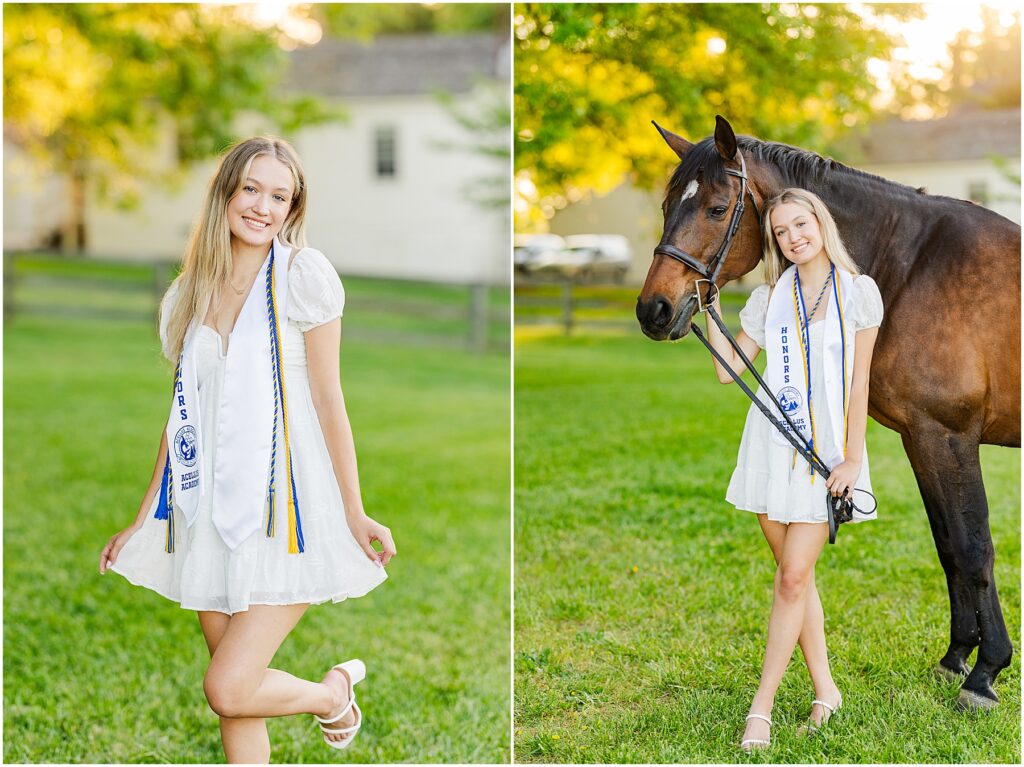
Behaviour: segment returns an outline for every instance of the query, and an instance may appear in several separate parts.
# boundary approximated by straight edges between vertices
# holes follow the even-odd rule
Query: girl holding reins
[[[740,747],[747,751],[769,746],[771,714],[777,689],[798,641],[815,688],[805,732],[814,732],[842,705],[842,696],[832,676],[827,655],[822,604],[815,585],[814,567],[828,537],[827,494],[838,496],[871,489],[865,440],[871,355],[883,312],[878,286],[859,271],[844,246],[833,218],[820,198],[807,190],[790,188],[765,202],[762,221],[766,284],[754,289],[740,315],[742,330],[735,339],[751,361],[764,348],[768,354],[764,379],[799,431],[832,470],[827,480],[815,475],[804,460],[753,404],[748,412],[735,469],[725,498],[737,508],[755,512],[777,565],[765,656],[759,685],[750,707]],[[707,335],[714,347],[736,372],[745,367],[715,323],[707,322]],[[714,361],[720,382],[732,383],[730,373]],[[875,517],[871,514],[854,516],[854,521]],[[770,403],[762,390],[758,395]]]

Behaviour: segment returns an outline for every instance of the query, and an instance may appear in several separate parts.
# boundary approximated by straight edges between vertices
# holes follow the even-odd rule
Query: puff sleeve
[[[304,332],[342,316],[345,302],[345,292],[339,276],[335,268],[321,252],[307,247],[297,254],[289,269],[289,297],[287,313],[290,320],[295,322],[299,329]]]
[[[872,278],[866,275],[860,275],[853,281],[854,305],[854,312],[853,323],[856,331],[880,326],[883,316],[883,305],[881,296],[877,285]]]
[[[178,361],[171,356],[168,338],[168,329],[170,316],[177,301],[179,289],[179,277],[171,283],[160,303],[159,318],[159,337],[163,356],[173,363]]]
[[[760,348],[764,349],[766,344],[765,331],[766,318],[770,293],[770,287],[766,284],[762,284],[753,290],[739,315],[741,326],[744,332],[757,343]]]

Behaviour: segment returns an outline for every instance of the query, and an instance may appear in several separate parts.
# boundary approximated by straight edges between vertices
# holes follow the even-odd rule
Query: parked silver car
[[[513,260],[516,271],[527,272],[534,271],[534,264],[546,265],[557,260],[558,256],[565,248],[565,242],[563,238],[557,235],[549,234],[517,234],[514,238],[514,245]]]
[[[612,279],[621,283],[632,264],[631,250],[628,240],[624,236],[587,234],[569,235],[564,238],[555,235],[545,234],[541,235],[517,235],[515,239],[514,258],[516,269],[528,274],[547,275],[559,275],[580,280],[601,280]]]
[[[582,276],[593,279],[610,278],[622,283],[632,263],[631,247],[627,238],[621,235],[609,234],[580,234],[565,237],[565,250],[574,254],[579,253],[585,263]],[[576,261],[575,257],[570,259],[570,261]]]

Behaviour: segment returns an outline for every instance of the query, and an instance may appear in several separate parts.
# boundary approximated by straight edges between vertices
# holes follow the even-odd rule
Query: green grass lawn
[[[959,713],[953,708],[958,690],[932,673],[948,642],[948,606],[945,582],[912,473],[897,435],[869,421],[868,441],[880,520],[841,530],[837,546],[826,547],[817,569],[834,676],[845,697],[841,714],[819,738],[801,739],[793,732],[807,715],[814,692],[798,649],[783,681],[773,714],[773,745],[769,751],[746,757],[737,747],[763,658],[775,565],[753,515],[723,501],[749,402],[736,387],[719,386],[706,351],[694,338],[675,345],[651,343],[638,332],[562,338],[524,329],[515,347],[515,749],[517,762],[553,762],[1020,763],[1020,452],[986,446],[982,452],[996,552],[996,578],[1015,657],[995,687],[1003,703],[991,714]]]
[[[131,521],[149,478],[166,410],[170,368],[161,358],[154,328],[144,323],[73,322],[20,317],[5,327],[4,384],[4,757],[6,762],[223,762],[217,722],[201,691],[208,656],[195,614],[114,574],[98,575],[98,555],[109,536]],[[342,349],[342,378],[358,449],[367,512],[392,527],[400,553],[389,567],[390,580],[363,598],[312,607],[280,649],[273,665],[317,681],[332,663],[357,656],[368,663],[369,679],[359,691],[366,722],[358,740],[343,754],[326,748],[308,715],[269,721],[273,762],[507,762],[509,758],[509,366],[507,354],[472,355],[459,350],[416,344],[375,344],[346,336]]]

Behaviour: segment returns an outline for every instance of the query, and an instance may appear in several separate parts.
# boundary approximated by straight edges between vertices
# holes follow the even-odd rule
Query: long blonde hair
[[[790,263],[783,255],[777,243],[771,223],[771,214],[774,209],[783,204],[795,203],[806,209],[816,217],[822,236],[823,248],[828,258],[837,266],[855,275],[860,274],[860,270],[850,256],[842,240],[835,222],[826,205],[816,194],[801,188],[787,188],[778,193],[765,203],[762,217],[764,276],[767,284],[774,286]]]
[[[254,159],[259,156],[269,156],[285,164],[292,173],[294,187],[289,212],[277,238],[294,248],[305,246],[304,222],[306,207],[306,189],[304,173],[295,151],[286,141],[272,137],[256,137],[238,142],[227,151],[209,184],[202,213],[191,235],[184,259],[182,271],[175,281],[177,298],[170,310],[167,326],[167,348],[171,358],[176,359],[181,353],[187,331],[194,318],[205,316],[213,299],[231,277],[232,266],[231,247],[231,234],[226,214],[229,201],[242,187]],[[167,309],[162,304],[161,315]]]

